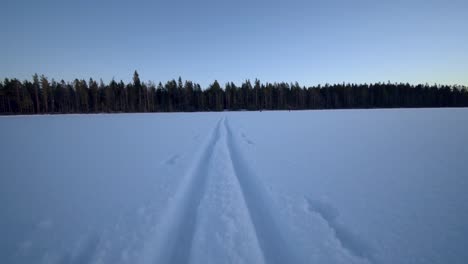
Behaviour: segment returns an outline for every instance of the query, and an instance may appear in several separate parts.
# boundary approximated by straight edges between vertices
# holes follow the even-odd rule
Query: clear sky
[[[0,78],[30,79],[35,72],[59,80],[71,81],[75,78],[101,78],[106,82],[112,79],[130,81],[134,70],[138,70],[142,80],[165,81],[179,76],[206,85],[216,79],[223,84],[228,81],[240,82],[246,79],[258,78],[263,81],[297,81],[304,85],[343,82],[374,82],[383,81],[421,83],[468,84],[468,0],[319,0],[300,1],[216,0],[110,1],[88,0],[1,0]]]

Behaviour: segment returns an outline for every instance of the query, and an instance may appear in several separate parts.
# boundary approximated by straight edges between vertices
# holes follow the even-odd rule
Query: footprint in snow
[[[166,165],[174,165],[180,157],[180,155],[176,154],[172,156],[163,163]]]
[[[241,133],[241,135],[245,142],[250,145],[255,145],[255,143],[248,138],[244,133]]]
[[[312,213],[318,215],[327,223],[328,227],[332,230],[335,237],[344,249],[348,251],[353,255],[360,258],[365,259],[372,263],[375,263],[374,251],[370,245],[366,241],[351,230],[338,221],[339,213],[338,209],[334,207],[329,203],[325,201],[321,200],[315,200],[305,197],[307,210]]]

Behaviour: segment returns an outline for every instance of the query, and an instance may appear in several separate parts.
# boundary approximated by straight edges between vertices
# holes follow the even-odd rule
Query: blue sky
[[[246,79],[258,78],[263,81],[297,81],[304,85],[343,82],[369,82],[388,81],[418,83],[468,84],[468,1],[456,0],[439,1],[427,0],[390,1],[366,0],[292,1],[204,0],[130,1],[8,0],[2,3],[0,54],[0,78],[30,79],[34,73],[68,81],[78,78],[112,79],[130,81],[134,70],[138,70],[142,80],[164,81],[181,76],[206,86],[216,79],[222,83],[229,81],[240,82]]]

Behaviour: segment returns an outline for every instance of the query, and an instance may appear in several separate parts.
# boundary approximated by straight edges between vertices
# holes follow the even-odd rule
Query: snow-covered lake
[[[274,263],[466,263],[468,257],[468,109],[399,109],[395,110],[360,110],[139,114],[0,117],[0,263]]]

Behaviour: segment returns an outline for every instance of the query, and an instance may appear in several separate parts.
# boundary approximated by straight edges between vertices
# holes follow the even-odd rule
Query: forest
[[[348,83],[319,85],[310,87],[301,86],[297,83],[263,83],[256,79],[253,83],[248,79],[239,86],[229,81],[223,88],[216,80],[208,87],[203,88],[198,84],[191,81],[183,81],[181,77],[164,83],[142,82],[136,70],[133,76],[133,82],[127,84],[113,80],[106,85],[102,80],[98,82],[92,79],[88,81],[76,79],[72,82],[50,80],[43,75],[39,76],[35,74],[31,80],[5,79],[0,82],[0,115],[23,114],[56,114],[79,113],[122,113],[145,112],[177,112],[243,110],[286,110],[331,109],[402,108],[445,107],[468,107],[468,90],[467,86],[452,85],[393,83],[353,84]]]

